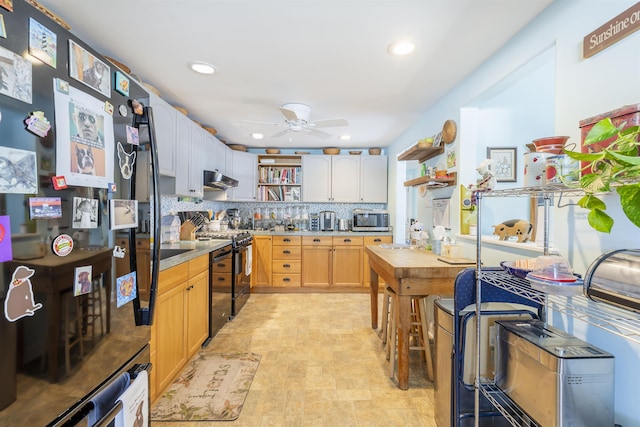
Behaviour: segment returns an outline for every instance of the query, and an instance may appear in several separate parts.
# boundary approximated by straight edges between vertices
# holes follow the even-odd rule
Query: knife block
[[[187,241],[191,241],[196,240],[195,233],[196,227],[188,220],[187,220],[181,225],[180,232],[180,240]]]

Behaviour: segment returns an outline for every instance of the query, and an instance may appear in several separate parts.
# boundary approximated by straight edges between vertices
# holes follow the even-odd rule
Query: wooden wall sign
[[[584,37],[583,42],[583,57],[588,58],[609,47],[640,29],[640,2],[639,2],[609,21],[604,24],[594,31]]]

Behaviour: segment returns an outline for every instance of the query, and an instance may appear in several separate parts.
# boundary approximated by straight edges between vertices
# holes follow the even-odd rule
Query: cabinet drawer
[[[272,287],[300,287],[300,274],[273,274]]]
[[[365,246],[372,245],[378,245],[386,243],[392,243],[392,236],[365,236],[364,239],[364,244]]]
[[[217,273],[231,273],[232,271],[232,259],[230,256],[229,258],[219,261],[213,264],[212,265],[212,269]]]
[[[212,287],[215,291],[216,288],[227,288],[231,287],[232,275],[231,273],[214,273],[212,276]]]
[[[334,243],[331,236],[303,236],[302,239],[302,244],[306,246],[312,246],[325,245],[330,246]]]
[[[334,236],[332,242],[335,247],[335,245],[339,245],[343,246],[345,245],[362,246],[363,244],[363,237],[361,236]]]
[[[188,281],[188,274],[189,272],[188,263],[183,263],[176,266],[159,272],[158,289],[158,294],[162,294],[187,281]]]
[[[203,255],[189,261],[188,260],[189,272],[189,277],[192,277],[201,272],[208,270],[209,262],[209,254]]]
[[[287,260],[285,261],[273,261],[273,273],[301,273],[301,260]]]
[[[272,251],[272,255],[273,259],[278,260],[284,260],[297,259],[297,260],[301,259],[301,246],[273,246]]]
[[[272,244],[275,245],[300,245],[301,241],[301,236],[273,236],[273,239]]]

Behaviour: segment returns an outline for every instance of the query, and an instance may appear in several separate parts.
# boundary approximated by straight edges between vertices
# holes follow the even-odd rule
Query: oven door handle
[[[213,263],[216,263],[228,257],[232,252],[233,251],[229,250],[214,258],[213,259]]]

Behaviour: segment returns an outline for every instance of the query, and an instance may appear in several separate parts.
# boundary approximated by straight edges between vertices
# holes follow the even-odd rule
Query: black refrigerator
[[[111,418],[116,425],[149,425],[148,383],[151,374],[149,342],[158,273],[159,227],[160,222],[156,148],[152,109],[148,105],[148,95],[139,83],[66,29],[35,6],[24,0],[1,0],[0,7],[0,301],[4,310],[0,322],[0,426],[91,425]]]

